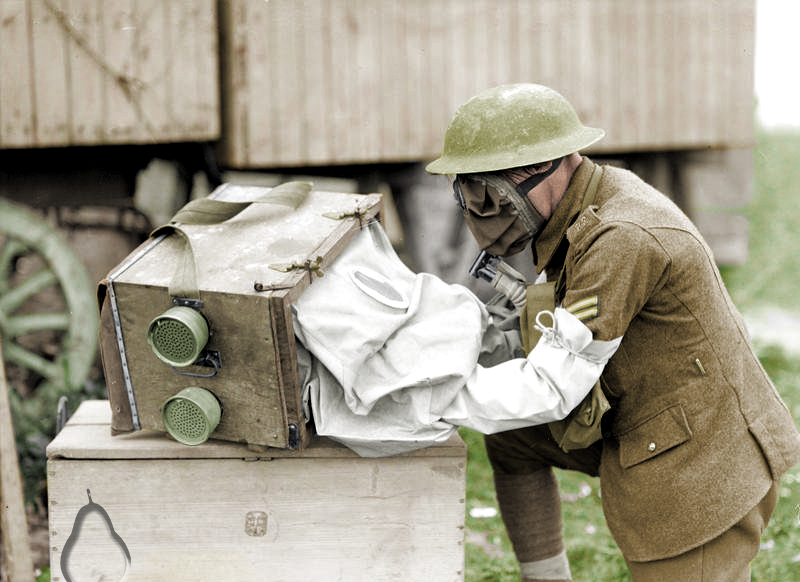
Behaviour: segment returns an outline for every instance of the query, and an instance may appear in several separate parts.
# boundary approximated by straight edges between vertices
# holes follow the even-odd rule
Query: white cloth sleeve
[[[537,326],[544,334],[527,358],[517,358],[487,369],[478,365],[464,387],[442,410],[442,420],[487,434],[551,422],[563,419],[585,398],[600,376],[605,365],[618,348],[622,338],[609,341],[593,341],[591,331],[578,319],[563,308],[556,308],[555,313],[541,312],[537,318]],[[553,326],[547,329],[541,322],[546,313],[553,319]]]

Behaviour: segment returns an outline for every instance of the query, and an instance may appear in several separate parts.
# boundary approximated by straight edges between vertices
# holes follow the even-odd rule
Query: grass
[[[754,154],[755,183],[753,200],[744,210],[749,222],[749,256],[745,266],[723,268],[723,275],[735,302],[745,314],[758,312],[766,308],[787,309],[795,315],[800,313],[800,307],[793,309],[800,269],[799,239],[794,219],[800,212],[800,134],[760,132]],[[556,471],[562,495],[570,500],[562,502],[565,542],[575,582],[630,581],[630,574],[606,526],[602,510],[599,479],[571,472]],[[497,508],[491,473],[481,435],[462,428],[460,432],[468,446],[466,582],[519,582],[518,567],[500,517],[475,518],[468,515],[472,508]],[[751,565],[753,582],[782,581],[800,581],[800,464],[782,478],[778,504],[769,525],[762,538],[762,550]],[[764,366],[796,419],[800,421],[800,356],[788,353],[778,346],[755,344],[756,350]]]
[[[800,271],[800,255],[797,251],[800,240],[795,219],[800,211],[800,133],[759,132],[757,145],[754,149],[754,195],[749,205],[743,210],[749,221],[749,239],[748,260],[744,266],[723,268],[722,272],[735,303],[745,313],[771,306],[794,306],[797,292],[797,275]],[[797,314],[800,310],[796,307],[792,310]]]
[[[562,502],[565,541],[575,581],[630,580],[624,562],[605,524],[599,492],[599,479],[572,472],[556,471],[562,496],[569,499]],[[468,429],[460,429],[460,434],[468,446],[467,511],[466,582],[510,582],[519,580],[519,569],[499,514],[490,518],[473,518],[468,513],[475,508],[497,508],[490,468],[487,459],[482,435]]]

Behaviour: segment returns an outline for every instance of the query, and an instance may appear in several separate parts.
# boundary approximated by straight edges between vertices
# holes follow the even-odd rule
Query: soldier
[[[499,86],[480,93],[459,107],[446,131],[442,155],[426,167],[430,173],[450,175],[467,224],[480,247],[493,255],[510,256],[531,245],[533,263],[550,284],[529,286],[522,321],[523,344],[534,345],[529,323],[541,308],[534,301],[541,296],[578,317],[598,341],[621,338],[621,344],[600,373],[595,397],[609,402],[610,409],[595,426],[596,436],[571,445],[564,438],[564,423],[512,430],[485,436],[499,504],[525,582],[572,579],[562,539],[559,495],[552,466],[601,477],[603,513],[636,582],[669,580],[744,581],[776,502],[779,477],[800,459],[800,438],[792,417],[752,351],[743,320],[729,297],[707,244],[689,219],[666,197],[625,169],[597,165],[579,152],[604,137],[604,130],[584,126],[564,96],[538,84]]]

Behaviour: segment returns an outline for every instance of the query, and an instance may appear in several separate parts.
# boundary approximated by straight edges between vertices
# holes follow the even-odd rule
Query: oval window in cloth
[[[373,270],[362,266],[357,266],[350,270],[350,276],[352,280],[358,288],[370,297],[389,307],[400,309],[407,309],[409,305],[409,301],[406,295],[395,286],[392,283],[388,278]]]

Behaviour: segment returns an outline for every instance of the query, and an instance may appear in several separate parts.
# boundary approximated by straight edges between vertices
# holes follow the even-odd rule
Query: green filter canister
[[[147,334],[147,341],[157,358],[170,366],[179,367],[189,366],[197,359],[208,341],[209,331],[208,324],[201,313],[189,307],[181,306],[175,306],[152,320],[148,327]]]
[[[218,425],[221,417],[221,406],[216,397],[209,391],[199,387],[187,387],[167,400],[162,407],[162,419],[169,435],[179,442],[188,445],[198,445],[205,442]]]

